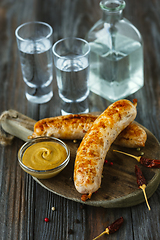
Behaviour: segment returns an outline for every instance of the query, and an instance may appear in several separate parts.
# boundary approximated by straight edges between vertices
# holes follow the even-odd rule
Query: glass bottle
[[[144,85],[143,66],[143,46],[141,34],[139,32],[128,20],[122,17],[122,13],[125,6],[125,1],[121,0],[104,0],[100,2],[100,6],[103,12],[103,17],[92,27],[87,36],[87,40],[89,43],[91,48],[90,61],[90,69],[89,86],[91,91],[113,102],[119,99],[124,98],[134,93],[140,89]]]

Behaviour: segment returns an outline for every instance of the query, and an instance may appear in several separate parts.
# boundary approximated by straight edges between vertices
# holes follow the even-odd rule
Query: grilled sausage
[[[32,136],[33,138],[39,136],[52,136],[63,139],[81,139],[83,138],[85,134],[92,125],[95,120],[96,120],[97,116],[90,114],[71,114],[69,115],[61,116],[43,119],[37,122],[34,127],[34,132]]]
[[[140,127],[137,123],[133,122],[127,126],[118,136],[114,142],[114,144],[124,147],[135,148],[140,147],[144,147],[147,139],[147,134],[145,130]]]
[[[79,193],[92,195],[92,193],[98,190],[101,184],[101,179],[104,161],[107,153],[111,145],[122,130],[124,129],[135,119],[137,111],[136,110],[136,101],[133,105],[130,101],[124,99],[116,102],[110,105],[94,122],[91,128],[87,132],[84,137],[78,149],[75,161],[74,172],[74,183],[76,188]]]
[[[40,120],[35,124],[34,128],[34,132],[31,138],[34,138],[40,136],[53,136],[62,139],[72,139],[70,140],[78,139],[82,139],[87,131],[92,126],[93,122],[97,119],[98,115],[96,116],[92,114],[69,114],[71,115],[63,116],[53,117]],[[134,122],[133,122],[125,129],[120,133],[114,142],[114,144],[122,146],[131,148],[144,147],[146,142],[147,136],[146,132],[138,125]]]

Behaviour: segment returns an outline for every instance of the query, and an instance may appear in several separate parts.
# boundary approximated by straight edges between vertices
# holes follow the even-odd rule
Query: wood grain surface
[[[91,240],[103,231],[112,222],[121,216],[124,218],[124,223],[117,233],[108,236],[104,235],[100,240],[110,239],[115,240],[160,240],[160,185],[149,200],[151,211],[148,211],[145,202],[132,207],[112,208],[94,207],[67,199],[51,192],[42,187],[29,175],[25,174],[18,165],[17,156],[18,149],[24,142],[16,137],[11,145],[5,147],[0,145],[0,240],[39,240],[43,239],[50,240]],[[53,27],[54,31],[54,36],[53,43],[60,38],[70,36],[75,36],[84,38],[86,34],[93,25],[101,16],[101,11],[99,7],[99,0],[13,0],[0,0],[0,112],[10,109],[14,109],[36,120],[47,117],[60,115],[60,100],[58,94],[56,80],[54,74],[54,95],[52,99],[49,103],[40,105],[33,104],[27,101],[24,94],[25,87],[22,77],[15,35],[15,31],[16,27],[25,22],[35,20],[45,21]],[[146,127],[160,142],[160,76],[159,72],[160,58],[160,1],[156,0],[145,1],[126,0],[126,7],[123,15],[136,26],[142,34],[144,46],[144,65],[145,85],[142,89],[128,97],[129,101],[137,97],[138,103],[137,109],[138,111],[136,121]],[[110,103],[96,94],[90,93],[89,98],[89,102],[90,112],[103,111]],[[51,220],[47,223],[43,222],[46,216]],[[55,211],[50,210],[54,205]],[[117,155],[118,159],[123,156]],[[74,231],[71,233],[70,229]]]

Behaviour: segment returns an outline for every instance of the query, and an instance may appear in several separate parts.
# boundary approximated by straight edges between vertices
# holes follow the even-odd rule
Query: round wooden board
[[[34,178],[39,184],[48,190],[58,195],[71,200],[85,204],[100,207],[111,208],[124,207],[128,207],[136,205],[141,203],[145,201],[144,196],[141,189],[138,189],[135,173],[135,165],[138,165],[142,169],[143,174],[147,181],[147,185],[146,189],[147,197],[150,198],[157,188],[160,182],[160,170],[148,168],[143,166],[134,159],[119,153],[113,152],[113,149],[124,151],[138,156],[141,153],[136,149],[132,149],[119,147],[113,144],[107,154],[106,158],[109,162],[104,164],[103,174],[101,188],[97,192],[92,195],[91,199],[85,202],[81,201],[81,194],[77,192],[74,186],[73,177],[74,162],[76,154],[76,151],[80,143],[81,142],[74,143],[71,141],[65,141],[69,147],[71,151],[71,160],[67,166],[60,174],[53,178],[49,179],[42,180]],[[158,141],[155,137],[150,131],[143,127],[147,133],[147,139],[146,146],[140,150],[144,152],[145,157],[156,159],[160,159],[160,146]],[[110,164],[112,161],[113,165]]]

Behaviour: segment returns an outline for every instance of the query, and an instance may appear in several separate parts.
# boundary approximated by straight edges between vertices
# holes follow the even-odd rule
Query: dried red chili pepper
[[[140,186],[145,185],[146,187],[146,179],[145,179],[141,170],[136,164],[135,166],[135,175],[136,173],[138,187],[140,188]]]
[[[121,226],[124,220],[123,221],[123,217],[121,217],[118,219],[113,223],[109,226],[108,225],[109,233],[110,234],[111,234],[117,231]]]
[[[140,159],[140,163],[145,166],[151,168],[160,168],[160,160],[151,159],[142,157]]]
[[[113,151],[124,154],[125,155],[135,158],[136,160],[146,167],[151,168],[160,168],[160,160],[146,158],[141,156],[135,156],[131,154],[126,153],[121,151],[115,150],[113,150]]]
[[[142,172],[140,168],[136,165],[135,166],[135,172],[137,179],[137,183],[139,188],[143,190],[141,191],[143,191],[146,202],[147,205],[149,210],[151,210],[148,202],[145,189],[146,187],[146,181],[145,177],[144,177]]]
[[[111,234],[117,231],[118,231],[118,230],[121,226],[124,220],[123,217],[121,217],[118,219],[105,229],[105,231],[100,234],[100,235],[93,239],[94,240],[98,239],[100,237],[105,234]]]

